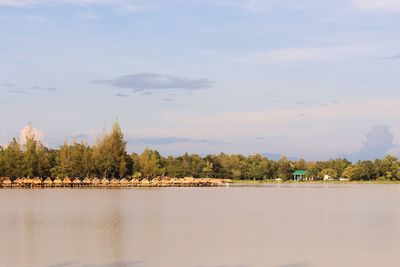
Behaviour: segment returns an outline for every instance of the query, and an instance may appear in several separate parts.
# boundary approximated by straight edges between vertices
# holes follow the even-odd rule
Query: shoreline
[[[202,178],[184,177],[186,178],[157,177],[152,179],[145,178],[140,180],[135,178],[132,179],[128,178],[119,179],[115,178],[111,179],[104,178],[100,179],[96,177],[86,177],[85,179],[73,178],[47,178],[46,179],[37,177],[35,178],[17,178],[12,180],[4,176],[0,183],[0,188],[29,189],[56,188],[122,188],[145,187],[213,187],[224,186],[234,182],[230,179]]]
[[[184,179],[176,179],[176,183],[163,183],[159,181],[156,182],[151,180],[143,179],[147,180],[144,184],[140,183],[117,183],[114,179],[114,183],[100,184],[81,183],[77,184],[47,184],[43,183],[39,184],[18,184],[12,183],[8,185],[0,184],[0,189],[22,190],[41,189],[121,189],[148,188],[205,188],[252,187],[275,186],[306,185],[387,185],[400,185],[400,181],[337,181],[339,180],[331,181],[283,181],[267,180],[261,181],[245,180],[215,179],[209,178],[201,183],[185,181]]]
[[[290,184],[400,184],[400,181],[381,180],[365,181],[338,181],[340,180],[326,181],[321,180],[319,181],[298,181],[290,180],[286,181],[264,180],[260,181],[248,180],[233,180],[233,184],[241,185],[239,184],[248,185],[254,185],[283,184],[283,185]]]

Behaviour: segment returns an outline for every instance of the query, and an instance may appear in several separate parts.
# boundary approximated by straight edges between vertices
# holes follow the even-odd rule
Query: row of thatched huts
[[[101,179],[95,177],[91,178],[88,177],[84,179],[74,178],[54,178],[56,179],[48,178],[44,179],[36,177],[37,178],[16,178],[14,181],[7,177],[0,178],[0,185],[4,188],[32,188],[55,187],[130,187],[200,187],[223,186],[229,183],[232,183],[232,180],[228,179],[202,178],[195,178],[189,177],[181,178],[159,177],[151,179],[130,179],[126,178],[120,179],[109,179],[105,178]]]

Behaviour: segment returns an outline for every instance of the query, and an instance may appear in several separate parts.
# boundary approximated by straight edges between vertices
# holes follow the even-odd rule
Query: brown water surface
[[[268,266],[277,267],[358,266],[367,267],[386,266],[400,266],[400,185],[305,185],[301,185],[229,188],[159,188],[108,190],[86,189],[0,190],[0,266],[9,267],[178,267],[225,267]]]

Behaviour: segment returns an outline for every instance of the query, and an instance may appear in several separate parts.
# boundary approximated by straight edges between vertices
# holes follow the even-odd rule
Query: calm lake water
[[[69,267],[211,267],[229,267],[266,266],[279,267],[396,266],[400,266],[400,185],[299,185],[234,188],[166,188],[106,190],[82,189],[0,190],[0,266]]]

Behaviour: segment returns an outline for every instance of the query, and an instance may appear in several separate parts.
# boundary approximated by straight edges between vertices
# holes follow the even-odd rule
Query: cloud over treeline
[[[20,130],[20,142],[21,144],[25,144],[28,137],[31,136],[36,140],[42,142],[45,136],[45,133],[42,131],[36,128],[33,128],[32,125],[28,125],[26,126]]]
[[[390,151],[392,149],[396,147],[394,143],[394,136],[390,131],[390,127],[386,125],[376,125],[370,130],[366,136],[366,140],[360,150],[354,154],[350,156],[351,161],[366,160],[372,160],[385,157]]]

